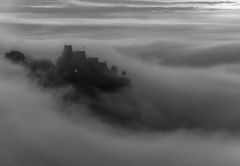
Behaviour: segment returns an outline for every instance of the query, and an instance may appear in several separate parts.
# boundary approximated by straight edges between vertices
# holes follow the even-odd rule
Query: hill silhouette
[[[69,46],[65,45],[62,55],[58,59],[56,63],[54,63],[50,60],[46,59],[35,59],[27,58],[22,52],[16,51],[12,51],[5,54],[5,58],[15,63],[23,64],[24,65],[31,70],[31,74],[39,79],[39,83],[44,86],[49,87],[58,86],[62,86],[65,84],[70,84],[76,88],[76,90],[80,90],[87,95],[97,95],[97,91],[101,91],[103,92],[110,93],[118,91],[125,87],[130,87],[130,80],[126,77],[126,73],[124,70],[120,75],[116,66],[111,66],[111,68],[108,67],[107,62],[101,62],[98,58],[88,57],[87,56],[85,51],[78,51],[74,52],[71,45]]]
[[[30,77],[36,79],[38,84],[46,88],[56,88],[70,86],[74,89],[63,94],[62,99],[69,102],[79,102],[87,100],[88,106],[95,113],[101,116],[105,120],[122,124],[131,123],[138,119],[138,115],[137,114],[120,110],[121,105],[126,105],[130,110],[135,108],[134,100],[119,93],[124,89],[131,87],[130,79],[126,77],[126,71],[119,72],[117,66],[108,66],[107,62],[101,62],[98,58],[92,57],[87,57],[86,51],[73,51],[71,45],[65,45],[62,55],[57,60],[55,64],[50,59],[34,59],[27,57],[24,53],[14,50],[5,54],[5,58],[14,63],[24,65],[30,72]],[[112,94],[113,97],[107,99],[102,97],[105,94]],[[117,108],[116,105],[120,105]]]

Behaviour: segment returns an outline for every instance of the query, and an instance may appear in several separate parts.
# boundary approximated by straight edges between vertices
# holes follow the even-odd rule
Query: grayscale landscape
[[[1,0],[0,5],[0,166],[240,166],[240,0],[235,0]]]

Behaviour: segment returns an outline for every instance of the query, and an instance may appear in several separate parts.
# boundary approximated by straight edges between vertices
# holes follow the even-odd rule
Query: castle
[[[70,45],[65,45],[61,56],[58,58],[56,63],[54,63],[48,59],[34,59],[28,58],[22,53],[18,51],[12,51],[5,54],[5,57],[15,63],[19,63],[30,69],[31,73],[33,77],[37,78],[39,83],[44,86],[49,87],[53,86],[57,87],[58,86],[71,85],[75,88],[76,92],[83,93],[90,96],[97,96],[99,93],[99,91],[106,92],[113,92],[121,89],[130,86],[130,80],[126,76],[126,72],[123,70],[122,75],[118,74],[118,67],[113,65],[110,69],[106,62],[99,61],[99,58],[87,57],[85,50],[79,51],[73,51],[72,46]]]
[[[131,99],[127,92],[125,96],[123,94],[131,85],[130,79],[126,77],[126,73],[124,70],[122,74],[118,74],[118,67],[113,65],[109,69],[106,62],[102,62],[97,58],[87,57],[85,50],[79,51],[73,51],[72,46],[70,45],[65,45],[61,56],[54,62],[49,59],[36,59],[25,56],[24,54],[18,51],[14,50],[5,54],[5,58],[16,64],[20,64],[29,69],[28,76],[34,79],[30,79],[37,82],[40,86],[61,91],[60,96],[63,101],[67,101],[66,105],[64,104],[61,106],[69,106],[69,102],[73,102],[82,106],[82,104],[86,105],[92,113],[98,115],[107,120],[111,120],[111,122],[120,122],[125,125],[140,117],[138,114],[119,110],[114,107],[114,104],[124,104],[120,109],[124,108],[127,103],[127,108],[131,108],[135,109],[135,101]],[[105,96],[110,93],[117,93],[121,92],[117,95]],[[66,111],[70,110],[70,113],[75,113],[70,109],[66,109]],[[126,95],[126,100],[122,98],[125,97]]]
[[[72,46],[73,45],[64,45],[64,49],[62,55],[63,56],[65,60],[70,61],[71,61],[73,65],[75,63],[73,62],[78,63],[88,63],[88,64],[97,66],[99,69],[104,70],[109,70],[108,67],[107,63],[105,62],[103,62],[99,61],[99,58],[87,57],[86,52],[85,50],[79,51],[73,51]]]

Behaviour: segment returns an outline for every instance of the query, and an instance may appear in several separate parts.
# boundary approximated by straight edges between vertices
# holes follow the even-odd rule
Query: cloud
[[[98,57],[127,71],[132,83],[130,94],[120,93],[112,95],[102,95],[113,112],[135,118],[136,114],[140,116],[137,123],[132,126],[126,125],[119,126],[110,119],[103,121],[101,117],[92,114],[90,109],[83,103],[71,104],[62,102],[59,97],[69,89],[45,89],[38,86],[27,76],[27,71],[23,68],[0,59],[0,165],[20,166],[77,165],[91,166],[98,165],[162,165],[168,166],[180,165],[239,166],[239,118],[240,80],[239,76],[240,70],[238,54],[239,50],[238,29],[238,11],[204,11],[178,12],[174,10],[170,13],[163,10],[161,14],[155,13],[150,10],[123,7],[119,8],[88,8],[80,10],[76,8],[55,8],[50,11],[40,6],[52,4],[45,1],[19,1],[18,5],[29,5],[28,9],[20,10],[14,10],[14,14],[10,13],[1,16],[1,32],[0,49],[1,53],[14,49],[18,49],[29,55],[39,58],[48,58],[55,60],[61,53],[63,44],[73,44],[76,49],[86,46],[88,55]],[[66,21],[68,17],[78,17],[80,12],[83,19],[93,20],[92,25],[63,25],[59,26],[43,24],[57,18],[68,23],[75,20]],[[118,21],[119,17],[130,21],[142,19],[142,25],[135,21],[133,26],[110,26],[112,20]],[[157,25],[141,18],[151,18],[163,21],[164,25]],[[159,2],[146,1],[129,3],[147,5],[152,5]],[[101,25],[99,18],[105,18],[105,26]],[[30,24],[29,20],[35,21],[37,25]],[[134,100],[134,107],[127,102]],[[116,3],[111,0],[104,3]],[[10,24],[9,17],[13,20]],[[41,22],[36,22],[37,17]],[[121,19],[119,22],[125,25]],[[146,27],[145,22],[150,23]]]
[[[168,131],[186,129],[193,130],[214,131],[223,130],[229,132],[237,132],[239,129],[239,123],[240,113],[238,112],[240,93],[239,65],[235,63],[235,65],[228,65],[227,61],[223,64],[222,58],[229,55],[222,54],[218,57],[216,56],[216,63],[214,67],[208,68],[203,68],[196,67],[168,66],[163,66],[155,63],[151,63],[127,56],[119,53],[115,49],[97,42],[95,44],[90,41],[86,43],[88,49],[87,53],[91,56],[97,55],[101,59],[107,59],[110,64],[118,64],[119,67],[127,71],[132,82],[132,91],[137,107],[121,107],[126,100],[119,100],[119,104],[116,104],[118,97],[113,100],[113,96],[106,96],[106,100],[113,104],[110,107],[121,115],[127,114],[130,118],[135,119],[136,113],[141,115],[138,121],[138,127],[149,130],[164,131]],[[37,44],[40,51],[46,45],[51,45],[53,49],[57,47],[57,41],[48,41],[50,44],[39,42],[35,43],[31,41],[32,45]],[[33,52],[36,56],[44,54],[35,50],[35,47],[31,48],[31,44],[27,44],[29,49],[29,53]],[[46,51],[56,56],[51,59],[56,59],[58,54],[54,54],[53,51]],[[74,44],[76,48],[80,45],[77,40]],[[217,63],[219,59],[221,63]]]
[[[238,46],[239,42],[238,40],[230,42],[228,41],[210,42],[209,40],[208,44],[203,43],[199,42],[194,43],[194,44],[189,41],[184,42],[186,43],[180,43],[176,41],[167,41],[161,40],[163,41],[157,41],[147,45],[143,44],[136,46],[130,46],[125,48],[120,46],[119,51],[120,51],[134,57],[138,57],[150,62],[156,61],[161,65],[174,66],[200,67],[198,68],[211,67],[227,64],[238,64],[240,59],[238,55],[240,51]]]
[[[209,9],[213,8],[218,9],[238,9],[239,5],[237,1],[233,0],[234,1],[203,1],[199,0],[195,1],[196,0],[190,1],[171,1],[171,2],[164,0],[159,1],[137,0],[120,0],[116,1],[110,0],[102,0],[98,1],[94,0],[62,0],[38,1],[20,0],[16,1],[15,2],[16,6],[20,5],[29,5],[29,7],[33,6],[37,6],[59,4],[63,5],[66,7],[73,7],[73,6],[81,8],[85,7],[90,8],[115,8],[119,7],[132,9],[136,8],[141,9],[149,9],[147,8],[154,9],[154,8],[157,10],[162,8],[173,10],[195,9]]]
[[[0,87],[1,111],[0,132],[1,136],[0,141],[1,146],[0,155],[0,163],[3,165],[17,166],[26,165],[52,166],[53,165],[83,165],[87,166],[102,165],[146,165],[155,166],[161,164],[174,166],[184,162],[185,165],[214,165],[219,166],[227,164],[233,166],[238,165],[239,161],[239,142],[237,138],[224,133],[214,134],[206,134],[199,132],[191,132],[181,131],[169,133],[157,133],[153,134],[125,132],[114,127],[110,128],[96,121],[84,114],[79,117],[81,120],[77,122],[71,121],[58,112],[64,108],[59,106],[50,93],[38,88],[27,79],[24,69],[1,60],[0,66],[1,70],[0,75],[1,80]],[[74,105],[73,107],[66,109],[74,109]]]

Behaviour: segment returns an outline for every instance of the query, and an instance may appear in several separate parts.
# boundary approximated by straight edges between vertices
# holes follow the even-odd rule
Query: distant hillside
[[[18,51],[12,51],[5,54],[5,58],[6,58],[15,63],[19,63],[24,65],[31,70],[33,76],[38,78],[41,85],[48,87],[57,86],[61,86],[65,84],[69,84],[73,85],[76,89],[81,91],[89,95],[98,95],[93,92],[102,91],[108,93],[114,92],[126,87],[130,86],[130,80],[126,76],[126,72],[118,73],[118,69],[116,66],[112,66],[109,69],[107,62],[101,62],[98,58],[88,57],[87,56],[85,51],[78,51],[74,52],[71,45],[67,46],[65,45],[62,55],[60,56],[55,65],[51,60],[45,59],[32,59],[28,58],[22,53]]]
[[[130,79],[126,77],[126,71],[119,72],[117,66],[108,66],[107,62],[101,62],[98,58],[92,57],[87,57],[86,51],[73,51],[71,45],[69,46],[65,45],[61,56],[57,60],[55,64],[51,60],[45,59],[33,59],[26,56],[20,52],[15,50],[5,54],[5,58],[13,63],[25,66],[30,72],[30,77],[37,81],[38,84],[47,88],[59,88],[67,86],[70,86],[74,89],[68,91],[62,95],[63,102],[64,101],[80,103],[87,100],[88,105],[95,114],[99,115],[108,121],[121,123],[134,123],[139,117],[137,113],[125,110],[128,108],[130,110],[135,110],[135,102],[130,93],[119,93],[124,89],[131,87]],[[117,110],[116,105],[126,105],[123,110]],[[111,97],[104,98],[105,94],[109,94]]]

